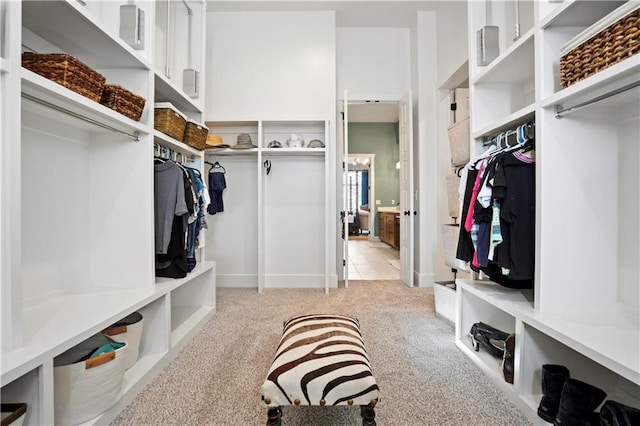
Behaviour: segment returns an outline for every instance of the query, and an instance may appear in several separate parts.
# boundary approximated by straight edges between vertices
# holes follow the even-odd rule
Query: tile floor
[[[381,242],[372,242],[365,240],[349,240],[349,253],[348,274],[350,280],[396,280],[400,279],[399,263],[400,252]]]

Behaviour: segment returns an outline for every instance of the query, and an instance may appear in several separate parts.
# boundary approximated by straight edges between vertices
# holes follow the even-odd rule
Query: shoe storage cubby
[[[135,50],[119,36],[120,7],[128,2],[28,1],[0,1],[0,8],[0,158],[0,224],[2,267],[1,296],[1,395],[3,402],[25,402],[29,405],[25,425],[54,424],[55,415],[54,358],[135,311],[142,313],[144,321],[138,361],[125,372],[119,401],[91,422],[108,423],[175,355],[180,346],[215,314],[215,262],[204,262],[205,246],[201,243],[197,268],[184,279],[158,283],[154,275],[154,144],[158,144],[189,156],[189,165],[202,170],[204,153],[156,133],[153,124],[153,105],[158,94],[183,106],[191,118],[202,120],[201,101],[190,99],[178,84],[171,82],[161,87],[153,83],[160,72],[151,64],[156,2],[140,2],[139,7],[145,11],[145,50]],[[68,53],[106,77],[108,84],[118,84],[147,100],[140,121],[136,121],[21,66],[23,52]],[[195,1],[193,21],[204,22],[203,3]],[[202,35],[192,56],[195,68],[202,62]],[[172,328],[172,318],[180,323]]]
[[[625,378],[581,353],[579,345],[574,345],[575,349],[563,343],[525,322],[523,329],[523,336],[521,344],[521,360],[522,369],[520,377],[521,381],[520,391],[521,397],[532,409],[536,410],[543,395],[541,386],[542,374],[542,365],[547,364],[563,365],[569,369],[571,378],[577,379],[602,389],[607,393],[607,398],[624,404],[637,407],[640,402],[640,386]]]
[[[456,344],[466,354],[488,375],[493,379],[496,384],[512,387],[509,383],[505,382],[501,364],[503,359],[492,356],[480,347],[480,351],[475,351],[469,335],[472,325],[477,322],[482,322],[506,333],[514,333],[516,329],[515,315],[509,311],[509,307],[504,303],[505,310],[496,307],[488,296],[477,289],[485,290],[487,286],[496,287],[491,284],[474,283],[459,283],[457,288],[458,306],[458,318],[456,322]],[[501,292],[497,287],[496,291]]]
[[[498,2],[469,2],[471,133],[471,157],[482,154],[484,140],[524,122],[535,121],[535,195],[536,199],[535,274],[533,290],[510,290],[479,276],[477,280],[458,279],[457,343],[471,359],[478,362],[478,355],[470,349],[466,334],[475,316],[484,315],[489,320],[511,324],[516,334],[514,386],[503,386],[502,377],[482,362],[483,369],[535,424],[544,422],[536,414],[541,395],[541,368],[544,363],[563,364],[571,370],[572,376],[604,389],[611,399],[639,408],[638,387],[640,380],[640,295],[638,285],[640,258],[640,237],[639,218],[640,178],[636,164],[640,154],[640,110],[639,97],[640,55],[631,56],[564,88],[560,84],[560,51],[571,39],[610,14],[626,2],[577,0],[563,2],[537,1],[520,9],[521,36],[514,41],[503,32],[512,32],[515,15]],[[477,64],[476,30],[492,24],[500,27],[500,55],[485,67]],[[492,12],[492,22],[487,22],[487,12]]]
[[[29,424],[38,425],[45,424],[44,420],[45,416],[44,410],[52,408],[46,407],[42,403],[42,397],[44,390],[47,386],[52,386],[52,382],[45,382],[44,377],[44,366],[39,366],[31,370],[12,380],[3,380],[0,392],[0,399],[4,403],[27,403],[27,409],[24,424]],[[48,369],[53,369],[52,364]]]

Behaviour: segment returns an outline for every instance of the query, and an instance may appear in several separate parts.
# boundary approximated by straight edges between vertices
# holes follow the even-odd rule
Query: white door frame
[[[413,153],[413,129],[412,96],[410,91],[403,96],[399,104],[399,124],[400,156],[400,263],[401,261],[400,279],[408,286],[412,287],[414,283],[414,216],[416,212],[414,208]]]
[[[348,169],[347,165],[349,152],[348,135],[348,100],[347,91],[345,88],[343,95],[343,102],[342,127],[343,135],[342,168],[342,183],[341,188],[343,197],[342,198],[342,218],[343,252],[343,260],[342,264],[344,281],[345,288],[348,288],[348,284],[349,278],[348,274],[349,250],[349,228],[348,205],[348,198],[347,191],[345,189],[348,176]]]

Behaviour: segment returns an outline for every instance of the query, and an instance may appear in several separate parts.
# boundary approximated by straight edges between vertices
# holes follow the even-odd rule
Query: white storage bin
[[[124,375],[124,359],[127,349],[127,345],[113,351],[82,361],[76,361],[97,348],[114,340],[102,334],[97,334],[68,350],[54,359],[54,391],[55,425],[73,425],[85,422],[98,416],[116,403],[120,398]]]
[[[27,408],[27,403],[1,403],[1,426],[21,426],[25,420]]]
[[[461,260],[456,258],[456,254],[459,235],[460,228],[459,225],[445,224],[442,227],[443,251],[445,263],[452,268],[468,272],[470,270],[466,263]]]
[[[470,125],[469,118],[466,118],[449,127],[448,133],[451,157],[451,164],[454,166],[458,166],[466,164],[470,159]]]
[[[131,368],[137,361],[139,354],[139,348],[143,330],[143,316],[138,312],[134,312],[111,326],[103,330],[103,334],[108,336],[115,341],[119,342],[123,342],[127,344],[127,350],[124,359],[125,369]]]
[[[456,174],[450,174],[445,177],[446,181],[446,186],[449,216],[453,218],[460,218],[460,201],[458,189],[459,189],[460,177]]]

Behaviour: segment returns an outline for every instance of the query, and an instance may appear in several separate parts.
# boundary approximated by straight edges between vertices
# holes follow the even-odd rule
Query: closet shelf
[[[244,149],[233,149],[227,148],[229,149],[208,149],[204,151],[205,155],[235,156],[246,156],[257,155],[258,151],[258,148]]]
[[[156,70],[155,75],[155,102],[170,102],[179,110],[188,116],[201,113],[201,107],[195,102],[201,102],[201,100],[194,100],[189,97],[180,89],[176,86],[174,82]]]
[[[487,66],[481,68],[477,75],[472,78],[472,84],[493,83],[511,83],[524,81],[533,78],[535,68],[534,63],[534,29],[532,28],[525,33],[498,57]]]
[[[511,289],[501,286],[490,281],[486,281],[465,279],[456,279],[456,285],[474,295],[512,316],[517,316],[533,312],[534,299],[532,290],[521,290]]]
[[[156,289],[161,290],[165,292],[171,291],[187,283],[197,277],[201,275],[214,268],[217,262],[209,261],[200,261],[197,265],[185,278],[177,279],[161,277],[157,277],[155,280],[156,285]]]
[[[119,38],[112,37],[97,18],[93,16],[76,1],[26,1],[22,3],[23,26],[63,51],[76,57],[89,66],[95,69],[126,68],[151,69],[149,63],[137,54],[132,48]]]
[[[159,144],[174,151],[181,153],[186,156],[194,156],[199,157],[203,155],[203,151],[198,150],[163,133],[159,131],[154,129],[153,134],[154,138],[154,142]]]
[[[74,294],[63,294],[57,297],[52,297],[43,302],[23,309],[23,346],[15,351],[2,353],[2,383],[8,383],[30,371],[72,346],[84,340],[125,316],[163,295],[167,291],[149,286],[143,288],[94,291]]]
[[[592,359],[607,368],[635,383],[640,383],[640,330],[637,313],[626,316],[618,312],[591,312],[582,315],[576,314],[567,315],[542,313],[531,311],[521,319],[526,323],[574,350]]]
[[[604,1],[566,0],[541,21],[540,27],[544,29],[552,27],[588,27],[617,8],[622,5],[626,1]]]
[[[488,352],[481,350],[477,352],[473,350],[469,339],[465,331],[461,339],[456,340],[456,346],[469,358],[499,387],[507,389],[511,394],[513,391],[514,385],[505,381],[501,366],[501,359],[493,357]]]
[[[327,148],[265,148],[261,150],[264,155],[275,156],[324,156]]]
[[[570,107],[574,104],[588,101],[602,95],[622,87],[637,80],[640,73],[640,55],[635,55],[621,62],[572,85],[540,101],[543,108],[559,105],[566,107]],[[623,96],[620,104],[628,102]],[[607,102],[615,102],[614,97]]]
[[[492,124],[472,133],[472,139],[479,139],[486,136],[493,136],[496,134],[506,130],[511,129],[516,125],[521,124],[524,122],[535,120],[535,105],[531,104],[511,114]]]
[[[151,132],[150,128],[143,123],[135,121],[79,94],[26,69],[21,70],[22,92],[29,95],[65,109],[71,112],[130,134],[137,132],[141,134],[147,134]],[[30,103],[33,107],[46,108],[43,114],[49,115],[53,110],[46,107]],[[100,128],[96,126],[85,122],[91,132]],[[77,126],[79,119],[67,116]],[[23,102],[23,108],[28,103]]]

